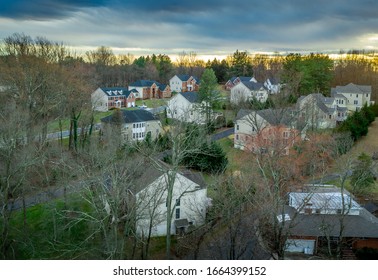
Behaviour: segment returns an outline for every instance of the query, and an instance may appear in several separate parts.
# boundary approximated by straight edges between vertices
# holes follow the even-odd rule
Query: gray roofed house
[[[250,151],[256,153],[270,152],[275,153],[288,154],[294,143],[305,137],[305,126],[298,119],[296,111],[292,108],[270,109],[268,109],[255,111],[242,109],[238,112],[235,122],[234,141],[234,147],[243,150]]]
[[[371,99],[372,87],[369,85],[357,85],[353,83],[350,83],[344,86],[337,86],[331,89],[331,93],[332,97],[335,97],[346,100],[344,106],[348,108],[348,110],[353,112],[362,108],[365,104],[368,106],[375,104]]]
[[[186,122],[192,122],[202,124],[206,122],[206,116],[203,108],[206,104],[204,102],[200,102],[198,92],[184,92],[176,94],[172,99],[168,101],[167,117],[175,119]]]
[[[136,98],[139,99],[163,98],[170,98],[171,96],[171,90],[169,85],[162,84],[156,81],[152,80],[139,80],[134,82],[129,85],[128,89],[131,90],[133,89],[137,91]]]
[[[141,141],[145,139],[148,134],[153,139],[157,138],[162,131],[161,121],[153,114],[147,110],[139,109],[137,110],[121,110],[120,112],[122,117],[123,123],[121,124],[121,128],[119,132],[123,142],[134,141]],[[106,137],[112,137],[111,128],[115,125],[119,125],[114,118],[113,115],[111,115],[101,119],[102,127],[103,132]]]
[[[105,112],[113,108],[124,108],[135,107],[135,97],[138,92],[135,89],[129,90],[123,87],[100,87],[95,90],[91,95],[91,100],[93,109],[97,111],[101,111]]]
[[[347,114],[346,99],[342,96],[338,96],[326,97],[320,93],[314,93],[306,96],[301,96],[297,101],[297,108],[299,115],[308,126],[311,129],[319,129],[332,128],[336,126],[337,122],[343,121],[347,118]]]
[[[344,242],[356,249],[364,247],[369,247],[376,248],[378,240],[378,219],[361,206],[348,194],[343,193],[346,203],[342,204],[340,189],[336,188],[333,192],[316,192],[316,190],[312,193],[289,193],[289,206],[285,208],[285,213],[289,216],[290,223],[286,225],[289,232],[289,237],[287,241],[287,251],[294,252],[306,252],[305,247],[310,248],[311,253],[316,253],[318,246],[326,246],[327,237],[331,240],[337,241],[340,234],[340,227],[344,226],[343,233]]]
[[[193,91],[198,91],[199,87],[200,81],[197,77],[191,75],[183,74],[177,74],[179,75],[174,75],[169,81],[170,86],[171,90],[178,93],[182,92]]]
[[[197,226],[202,225],[205,221],[207,207],[209,206],[209,199],[207,196],[207,190],[206,185],[201,173],[195,172],[188,170],[180,170],[176,175],[173,190],[172,205],[174,212],[172,219],[171,230],[171,234],[178,234],[185,231],[189,226]],[[142,177],[136,180],[135,184],[143,186],[135,195],[138,207],[137,212],[138,220],[137,218],[136,230],[139,235],[148,235],[151,228],[151,236],[162,236],[166,235],[167,221],[166,223],[167,207],[167,172],[152,170],[148,175],[145,171],[156,168],[151,167],[149,168],[143,168],[145,175],[148,179]]]
[[[240,81],[239,83],[231,88],[230,102],[233,104],[238,104],[249,101],[253,99],[255,99],[263,103],[267,101],[268,95],[268,90],[264,85],[264,84],[252,81]]]

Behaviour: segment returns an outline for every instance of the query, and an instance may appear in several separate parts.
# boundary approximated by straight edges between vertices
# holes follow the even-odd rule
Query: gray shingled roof
[[[121,87],[102,87],[104,88],[100,88],[103,92],[109,96],[120,96],[120,95],[128,97],[132,91],[134,94],[135,90],[133,90],[129,91],[127,88]]]
[[[145,110],[139,109],[141,110],[123,110],[121,111],[123,116],[124,123],[133,123],[150,121],[155,120],[159,120],[150,112]],[[101,119],[101,122],[110,123],[113,121],[113,116],[111,115]]]
[[[302,236],[325,236],[326,232],[330,236],[338,236],[340,229],[340,216],[335,214],[299,214],[294,221],[294,227],[290,231],[291,235]],[[344,222],[345,227],[343,237],[355,237],[378,238],[378,219],[369,213],[366,209],[362,209],[360,215],[344,215]],[[327,232],[323,229],[327,227]]]
[[[247,115],[251,114],[255,112],[257,114],[261,117],[271,125],[277,125],[282,124],[288,126],[292,126],[295,122],[296,121],[295,112],[293,109],[289,108],[273,109],[269,108],[269,109],[260,110],[256,111],[252,110],[242,109],[239,110],[235,120],[238,120],[242,118]]]
[[[185,92],[180,94],[185,98],[191,103],[199,103],[199,96],[197,92]]]
[[[266,89],[265,88],[264,84],[260,83],[258,83],[247,81],[241,81],[241,83],[245,85],[245,86],[251,90],[260,90],[262,88]]]
[[[272,125],[276,125],[283,124],[289,126],[291,126],[296,118],[293,115],[294,111],[292,109],[288,108],[277,109],[273,109],[269,108],[271,109],[260,110],[256,112],[259,115],[270,124]]]
[[[337,92],[346,93],[353,93],[357,94],[362,93],[362,94],[371,93],[372,89],[371,86],[367,85],[357,85],[353,83],[350,83],[345,86],[336,86],[336,88],[332,88],[330,92],[334,92],[339,93]]]

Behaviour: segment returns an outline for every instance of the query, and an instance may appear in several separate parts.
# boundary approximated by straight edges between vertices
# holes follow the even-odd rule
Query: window
[[[133,128],[135,128],[135,122],[133,125]]]
[[[358,100],[354,100],[354,105],[358,105]]]
[[[236,130],[239,130],[239,125],[237,125]]]
[[[239,140],[239,136],[240,135],[236,134],[236,140]]]
[[[176,199],[176,206],[180,206],[180,199]]]
[[[285,138],[289,138],[289,132],[288,131],[284,131],[283,134],[284,139]]]
[[[176,208],[176,213],[175,217],[176,219],[180,219],[180,208]]]

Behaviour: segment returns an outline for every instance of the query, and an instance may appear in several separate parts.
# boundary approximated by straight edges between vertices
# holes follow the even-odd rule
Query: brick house
[[[171,90],[169,85],[164,85],[152,80],[139,80],[129,85],[128,89],[131,90],[135,90],[137,91],[136,95],[136,99],[147,99],[160,98],[170,98],[171,96]]]
[[[94,91],[91,95],[92,108],[96,111],[106,112],[110,109],[115,108],[126,108],[135,107],[135,96],[137,92],[136,90],[128,90],[127,88],[117,87],[111,87],[109,88],[99,88]]]

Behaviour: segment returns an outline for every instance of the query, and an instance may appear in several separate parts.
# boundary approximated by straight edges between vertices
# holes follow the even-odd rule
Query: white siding
[[[101,88],[99,88],[91,94],[91,101],[93,110],[97,111],[104,112],[108,111],[108,96],[103,92]]]

